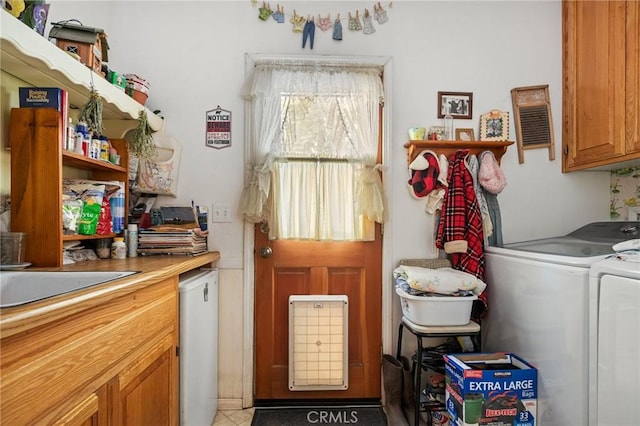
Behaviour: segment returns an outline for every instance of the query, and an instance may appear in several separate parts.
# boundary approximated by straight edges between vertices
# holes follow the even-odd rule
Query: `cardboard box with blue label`
[[[447,410],[450,416],[450,424],[461,426],[532,426],[536,425],[537,393],[537,369],[516,355],[508,353],[475,353],[471,354],[456,354],[444,355],[446,375],[446,386],[445,397]]]

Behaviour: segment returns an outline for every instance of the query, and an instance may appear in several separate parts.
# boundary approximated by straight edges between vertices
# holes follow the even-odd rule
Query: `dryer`
[[[640,391],[640,251],[625,251],[596,263],[591,267],[589,288],[590,294],[589,317],[589,426],[640,426],[640,404],[638,399]]]
[[[591,265],[612,254],[614,244],[633,238],[640,230],[640,222],[596,222],[584,226],[564,236],[508,244],[498,247],[487,247],[485,253],[488,306],[487,318],[482,321],[482,348],[488,352],[513,352],[533,364],[538,370],[538,405],[536,425],[547,426],[571,426],[588,424],[588,340],[589,272]]]

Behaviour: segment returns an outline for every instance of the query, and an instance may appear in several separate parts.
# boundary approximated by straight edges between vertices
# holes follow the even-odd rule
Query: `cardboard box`
[[[127,86],[127,82],[126,78],[122,75],[118,73],[110,70],[107,76],[107,79],[109,82],[123,91],[125,91],[125,90]]]
[[[537,369],[516,355],[508,353],[475,353],[473,354],[458,354],[444,355],[446,375],[445,401],[451,425],[518,426],[532,426],[536,425],[537,395]]]

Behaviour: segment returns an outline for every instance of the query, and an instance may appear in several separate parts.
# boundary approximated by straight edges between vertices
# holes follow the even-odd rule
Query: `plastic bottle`
[[[102,134],[99,138],[101,144],[100,151],[100,158],[105,161],[109,161],[109,153],[111,146],[109,142],[107,137],[103,135]]]
[[[90,157],[93,159],[99,160],[101,157],[101,142],[97,135],[94,134],[91,138],[90,153]]]
[[[122,237],[115,237],[113,242],[111,246],[111,259],[125,259],[127,254],[127,247]]]
[[[82,152],[84,156],[89,157],[91,156],[91,142],[90,137],[86,130],[84,131],[79,131],[82,136],[81,142]]]
[[[113,232],[117,234],[123,231],[124,227],[124,215],[125,197],[123,189],[120,189],[109,198],[111,208],[112,216],[112,220]]]
[[[65,149],[69,151],[75,151],[75,142],[76,138],[75,133],[75,126],[73,123],[73,119],[69,116],[68,121],[66,135],[66,142]]]
[[[80,120],[76,126],[76,132],[83,133],[87,133],[88,129],[86,122]]]
[[[138,224],[129,224],[127,229],[128,233],[128,257],[137,257],[138,237]]]

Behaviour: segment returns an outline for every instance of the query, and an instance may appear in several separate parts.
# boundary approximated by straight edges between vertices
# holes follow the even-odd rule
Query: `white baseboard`
[[[218,405],[217,410],[219,411],[236,410],[243,410],[242,401],[241,397],[236,399],[218,399]]]

